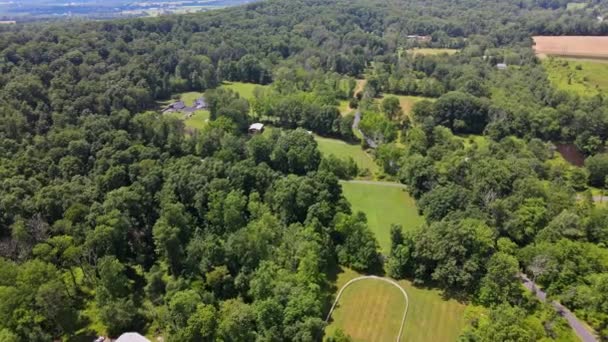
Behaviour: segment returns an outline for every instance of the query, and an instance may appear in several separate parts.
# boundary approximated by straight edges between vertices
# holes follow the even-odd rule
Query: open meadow
[[[608,91],[608,63],[585,60],[575,60],[551,57],[542,60],[542,63],[552,84],[559,89],[576,93],[582,96],[591,96]],[[608,44],[608,39],[605,43]]]
[[[370,228],[375,235],[380,245],[382,252],[387,255],[390,251],[390,230],[391,224],[401,224],[404,230],[411,230],[421,225],[424,220],[419,214],[414,200],[399,183],[392,183],[372,182],[368,183],[360,182],[350,182],[346,181],[341,183],[344,195],[351,204],[353,211],[361,211],[366,214]]]
[[[267,86],[250,83],[238,82],[224,82],[221,86],[221,88],[230,89],[238,93],[241,97],[245,99],[250,100],[254,98],[254,91],[256,87],[267,87]]]
[[[459,51],[458,49],[440,48],[415,48],[407,51],[409,52],[407,53],[411,53],[415,55],[437,55],[446,54],[450,55],[454,54]]]
[[[400,105],[402,110],[405,115],[410,116],[414,105],[418,102],[425,100],[434,101],[434,99],[420,96],[400,95],[386,93],[376,100],[378,103],[382,101],[383,98],[391,96],[398,98]]]
[[[332,316],[331,323],[326,329],[326,335],[330,336],[337,329],[341,329],[356,341],[394,341],[398,333],[405,304],[399,289],[385,282],[369,279],[354,283],[345,289]],[[439,342],[456,341],[464,325],[464,315],[465,305],[454,300],[444,300],[439,290],[414,287],[408,280],[402,280],[397,283],[407,292],[409,299],[409,306],[401,341],[406,342],[433,341]],[[352,270],[344,268],[338,275],[336,282],[336,292],[348,281],[362,275]]]
[[[359,169],[368,169],[372,175],[378,171],[379,169],[378,165],[374,162],[373,158],[363,150],[359,144],[350,144],[338,139],[326,138],[315,135],[315,140],[317,141],[320,152],[324,155],[328,155],[332,154],[337,157],[345,159],[349,157],[353,158]]]

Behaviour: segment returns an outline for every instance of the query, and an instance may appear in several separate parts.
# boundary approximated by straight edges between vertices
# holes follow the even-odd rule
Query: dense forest
[[[523,270],[608,340],[608,209],[596,206],[588,189],[608,187],[608,96],[583,97],[553,88],[532,49],[532,35],[607,35],[608,24],[594,19],[608,11],[603,0],[590,1],[594,10],[567,11],[567,0],[374,1],[271,0],[200,14],[98,22],[40,23],[0,27],[0,341],[46,341],[92,334],[115,336],[134,330],[176,341],[319,341],[324,337],[324,318],[334,291],[329,276],[339,264],[366,273],[384,268],[389,276],[414,280],[472,304],[472,312],[461,341],[503,341],[569,340],[569,331],[562,318],[522,289],[517,275]],[[322,156],[309,131],[354,142],[353,115],[341,116],[336,105],[345,100],[364,115],[358,127],[379,147],[373,151],[384,177],[405,183],[427,222],[412,233],[393,227],[391,255],[383,256],[363,214],[352,211],[338,181],[361,174],[351,160]],[[158,113],[158,102],[179,92],[205,90],[212,117],[203,130],[187,131],[181,120]],[[555,142],[573,143],[588,157],[584,168],[565,168],[552,162]],[[382,93],[428,96],[405,117],[392,97],[374,101]],[[229,80],[265,85],[249,100],[218,86]],[[406,52],[413,47],[460,48],[455,55],[417,55]],[[264,135],[247,135],[247,126],[255,120],[278,127]],[[485,146],[465,137],[482,134],[488,142]],[[367,85],[357,94],[355,79],[366,77]],[[422,42],[407,35],[429,35],[431,40]],[[495,68],[497,63],[509,64],[508,72]]]

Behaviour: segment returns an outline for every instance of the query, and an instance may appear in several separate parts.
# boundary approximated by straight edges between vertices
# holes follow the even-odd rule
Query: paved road
[[[568,323],[572,328],[581,341],[586,342],[598,342],[599,340],[592,333],[587,330],[585,326],[572,312],[562,305],[556,301],[552,301],[551,304],[558,313],[568,321]],[[543,291],[524,274],[520,274],[524,287],[525,287],[536,295],[541,301],[545,302],[547,298],[547,294]]]
[[[608,196],[594,195],[596,196],[592,196],[593,201],[597,203],[601,203],[608,202]],[[577,200],[581,200],[583,199],[583,195],[579,194],[577,194],[576,197]]]
[[[399,342],[401,339],[403,331],[405,321],[409,306],[409,298],[407,293],[398,283],[393,280],[389,278],[381,277],[373,275],[368,276],[362,276],[352,279],[342,286],[342,287],[339,291],[329,312],[325,321],[328,322],[344,290],[352,284],[356,282],[368,279],[377,280],[383,281],[391,284],[395,286],[400,290],[404,297],[406,304],[404,312],[401,323],[400,329],[397,335],[396,341]]]
[[[394,182],[377,181],[359,180],[341,180],[341,182],[351,183],[362,184],[376,185],[394,187],[400,188],[406,190],[408,190],[407,189],[406,185],[400,183]]]
[[[362,131],[358,128],[358,125],[361,119],[361,113],[359,109],[357,109],[353,123],[352,128],[360,133],[362,137],[366,140],[367,144],[372,148],[377,148],[377,146],[378,146],[374,140],[364,135]]]

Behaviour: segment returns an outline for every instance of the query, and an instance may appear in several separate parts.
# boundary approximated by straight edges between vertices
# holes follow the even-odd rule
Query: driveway
[[[567,320],[567,321],[581,341],[586,342],[597,342],[599,341],[586,327],[571,311],[556,301],[552,301],[551,304],[558,313]],[[547,296],[545,292],[543,291],[524,274],[520,274],[520,277],[525,288],[526,288],[535,294],[539,300],[546,303]]]

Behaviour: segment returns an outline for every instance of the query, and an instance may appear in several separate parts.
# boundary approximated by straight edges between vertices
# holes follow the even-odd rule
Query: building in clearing
[[[150,340],[139,334],[134,332],[127,332],[129,333],[124,333],[114,342],[150,342]]]
[[[205,100],[204,97],[199,97],[201,98],[196,99],[194,104],[196,109],[204,109],[208,108],[208,105]]]
[[[500,70],[506,70],[508,66],[507,65],[506,63],[499,63],[495,66]]]
[[[255,123],[251,124],[248,131],[250,132],[248,133],[255,134],[262,133],[264,129],[264,125],[261,123]]]

